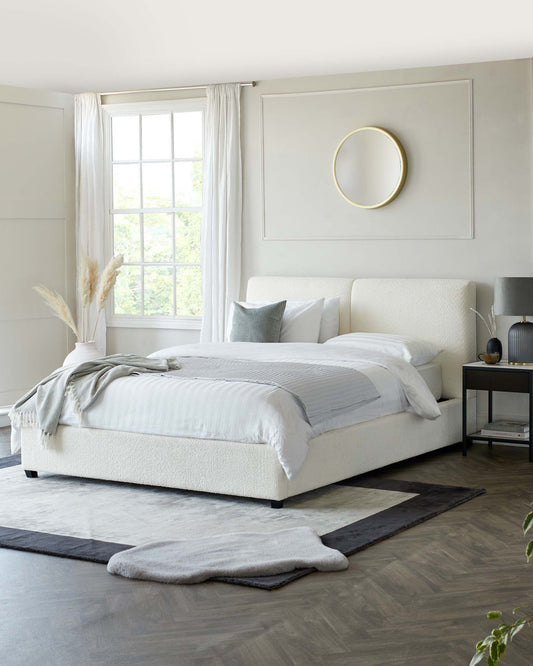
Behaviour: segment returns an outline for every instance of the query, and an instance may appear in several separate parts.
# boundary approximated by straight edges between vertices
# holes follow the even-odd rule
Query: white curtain
[[[207,108],[205,126],[204,193],[202,228],[202,271],[203,315],[201,342],[220,342],[224,340],[225,325],[231,302],[239,298],[241,262],[242,173],[241,168],[240,123],[240,85],[231,84],[208,85],[207,92]]]
[[[102,116],[99,96],[95,93],[83,93],[75,96],[74,101],[75,123],[76,204],[77,254],[77,266],[82,252],[86,253],[89,257],[98,261],[100,272],[105,263],[105,207],[103,129]],[[103,355],[106,351],[106,332],[105,311],[102,311],[94,338],[98,349]],[[78,298],[77,309],[78,324],[82,321],[81,312],[81,304]],[[94,315],[89,327],[90,335],[94,322]]]

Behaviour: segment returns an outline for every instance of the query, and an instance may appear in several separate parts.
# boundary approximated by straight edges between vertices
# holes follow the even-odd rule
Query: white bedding
[[[418,371],[405,361],[392,357],[359,353],[356,358],[347,348],[308,343],[270,344],[248,343],[222,343],[173,347],[154,353],[153,357],[207,356],[315,363],[352,367],[364,373],[374,384],[382,397],[347,414],[336,416],[314,429],[307,422],[299,405],[288,392],[270,385],[204,380],[171,380],[166,376],[148,375],[120,378],[110,384],[84,415],[81,425],[75,406],[68,400],[61,416],[60,424],[163,435],[226,440],[269,444],[275,448],[280,462],[289,479],[295,476],[306,459],[308,440],[327,431],[409,409],[426,418],[438,418],[440,411],[434,397]],[[13,453],[20,449],[20,439],[15,432],[12,441]]]
[[[416,367],[416,368],[428,386],[436,400],[440,400],[442,396],[442,371],[439,363],[432,362]]]

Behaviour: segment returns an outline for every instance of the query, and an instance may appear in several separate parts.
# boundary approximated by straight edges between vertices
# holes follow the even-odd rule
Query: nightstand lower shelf
[[[491,442],[495,441],[502,442],[507,442],[515,444],[523,444],[527,446],[529,443],[529,439],[504,437],[482,435],[480,431],[466,435],[467,441],[478,440]]]
[[[507,442],[513,444],[526,444],[529,448],[529,462],[533,462],[533,430],[530,430],[528,439],[513,438],[481,435],[480,431],[473,433],[467,433],[467,390],[483,390],[488,392],[488,421],[493,422],[493,392],[497,391],[528,394],[529,412],[529,423],[533,426],[533,366],[528,367],[511,365],[502,362],[497,365],[489,366],[483,363],[472,363],[463,365],[463,455],[467,456],[467,445],[474,440],[487,441],[490,448],[493,442]]]

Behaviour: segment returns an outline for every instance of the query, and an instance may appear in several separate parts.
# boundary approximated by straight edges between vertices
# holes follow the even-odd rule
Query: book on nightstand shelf
[[[486,423],[481,430],[481,435],[488,437],[492,436],[497,437],[529,440],[529,423],[527,422],[502,420],[497,420],[495,421]]]

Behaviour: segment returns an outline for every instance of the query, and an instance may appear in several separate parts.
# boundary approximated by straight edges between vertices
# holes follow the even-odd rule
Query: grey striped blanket
[[[275,386],[288,392],[299,402],[310,425],[314,427],[335,415],[340,414],[377,399],[380,395],[371,381],[364,373],[354,369],[330,365],[300,363],[296,362],[268,362],[221,358],[191,357],[179,357],[180,369],[163,375],[170,379],[190,379],[257,383]]]

